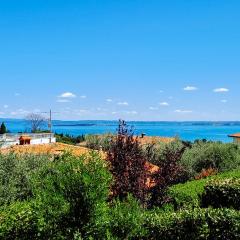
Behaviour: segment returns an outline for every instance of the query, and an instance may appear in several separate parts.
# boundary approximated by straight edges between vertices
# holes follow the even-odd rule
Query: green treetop
[[[7,133],[7,129],[3,121],[0,128],[0,134],[4,134]]]

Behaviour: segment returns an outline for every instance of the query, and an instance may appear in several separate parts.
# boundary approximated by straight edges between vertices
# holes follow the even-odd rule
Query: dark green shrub
[[[7,133],[7,129],[5,124],[3,121],[0,127],[0,134],[4,134]]]
[[[38,226],[38,221],[36,213],[29,202],[16,202],[12,204],[5,208],[0,211],[0,239],[10,240],[11,239],[37,239],[39,231]]]
[[[240,212],[238,211],[232,210],[225,208],[221,209],[211,209],[207,210],[205,215],[206,217],[206,222],[208,226],[209,231],[208,238],[206,239],[223,240],[236,240],[240,239]]]
[[[83,135],[75,136],[77,137],[67,134],[59,134],[55,133],[56,141],[59,142],[67,144],[71,144],[75,145],[80,143],[84,141],[85,141],[85,136]]]
[[[204,188],[204,191],[201,197],[202,206],[205,207],[211,206],[215,208],[223,208],[221,207],[234,208],[240,211],[240,178],[236,179],[232,178],[226,178],[228,179],[220,180],[213,180],[208,183],[207,184]]]

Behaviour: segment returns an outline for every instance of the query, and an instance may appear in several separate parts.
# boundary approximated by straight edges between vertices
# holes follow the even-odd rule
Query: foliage
[[[24,155],[17,155],[13,153],[4,155],[0,153],[0,206],[7,205],[15,201],[21,201],[27,199],[32,196],[32,192],[30,180],[30,176],[37,170],[48,162],[51,157],[46,155],[41,155],[37,156],[28,154]]]
[[[173,240],[178,239],[185,240],[194,239],[198,240],[203,239],[225,239],[229,240],[234,239],[239,239],[240,235],[240,212],[232,210],[226,209],[217,210],[213,209],[201,209],[197,208],[190,211],[186,210],[173,213],[168,213],[159,215],[154,213],[150,214],[146,220],[145,227],[148,232],[143,239],[150,240],[158,239],[167,240]]]
[[[3,121],[0,127],[0,134],[6,134],[7,133],[7,129],[5,124]]]
[[[158,143],[154,145],[149,145],[143,149],[139,143],[138,138],[133,136],[133,131],[129,129],[124,121],[120,122],[117,136],[109,136],[95,145],[102,149],[108,149],[107,161],[101,159],[99,155],[95,152],[77,157],[69,153],[57,156],[47,155],[32,155],[0,154],[0,239],[86,239],[91,240],[95,239],[120,240],[127,239],[131,240],[180,239],[210,239],[227,239],[240,239],[240,196],[239,146],[232,144],[226,144],[198,141],[193,144],[177,141],[167,144]],[[160,169],[152,176],[155,184],[152,190],[151,199],[146,185],[148,174],[146,168],[147,159],[157,165]],[[185,182],[189,176],[195,176],[202,179]],[[236,169],[230,173],[229,169]],[[147,210],[145,203],[149,203]]]
[[[203,169],[207,169],[212,168],[217,170],[221,172],[237,169],[240,167],[240,149],[238,145],[233,143],[225,144],[217,142],[211,142],[213,143],[205,142],[196,142],[191,148],[187,148],[182,157],[181,163],[185,168],[189,174],[189,177],[193,177],[199,174]]]
[[[175,207],[175,209],[184,208],[192,208],[192,207],[201,205],[200,196],[203,194],[205,185],[207,184],[209,180],[213,180],[217,179],[218,180],[230,178],[240,178],[240,171],[235,170],[237,171],[228,172],[211,176],[210,177],[198,180],[189,181],[185,183],[182,183],[174,185],[170,187],[167,193],[168,195]]]
[[[38,226],[38,221],[36,213],[29,202],[25,201],[26,202],[15,202],[10,205],[6,208],[3,209],[0,213],[0,238],[3,239],[7,240],[16,239],[22,239],[27,240],[31,238],[32,239],[37,239],[39,231]]]
[[[175,154],[181,153],[180,157],[185,149],[185,145],[181,142],[182,141],[176,140],[169,143],[162,142],[160,141],[156,143],[152,144],[147,144],[143,146],[143,149],[146,156],[149,162],[160,167],[160,166],[164,160],[165,162],[167,153],[174,155]]]
[[[198,179],[196,180],[208,177],[214,175],[215,175],[219,172],[215,169],[210,167],[211,168],[206,169],[202,169],[202,170],[196,177],[195,175],[195,179]]]
[[[37,235],[39,239],[63,239],[68,238],[72,239],[74,234],[78,231],[83,236],[94,235],[95,231],[92,230],[98,229],[97,233],[100,234],[102,229],[97,226],[102,226],[103,222],[108,220],[108,206],[107,202],[109,194],[109,186],[111,182],[111,176],[105,164],[96,153],[92,153],[91,156],[86,156],[76,157],[69,154],[65,154],[57,158],[53,161],[49,161],[34,172],[32,172],[27,185],[30,189],[31,194],[27,198],[21,199],[17,202],[10,201],[0,209],[0,220],[3,231],[2,235],[4,239],[34,239]],[[19,196],[13,190],[13,195]],[[17,164],[13,162],[11,165]],[[22,219],[22,223],[18,221]]]
[[[133,132],[128,128],[125,122],[120,120],[119,123],[118,133],[116,137],[112,139],[111,146],[107,154],[107,159],[110,164],[110,170],[112,174],[114,179],[114,183],[112,187],[113,195],[115,197],[117,197],[121,200],[125,199],[129,193],[131,194],[142,202],[145,202],[147,197],[146,190],[147,173],[146,164],[146,159],[143,153],[140,145],[137,138],[133,137]]]
[[[179,163],[183,153],[185,149],[185,147],[177,142],[171,142],[173,143],[166,144],[165,147],[161,153],[161,155],[157,155],[157,157],[155,157],[155,163],[158,158],[160,160],[156,162],[158,163],[159,169],[156,173],[154,173],[152,177],[155,183],[155,185],[151,190],[152,195],[151,196],[150,205],[154,205],[161,206],[167,201],[168,201],[168,198],[166,194],[167,188],[172,185],[186,180],[186,174],[184,169]]]
[[[37,204],[43,214],[45,224],[44,225],[47,233],[54,233],[63,229],[70,235],[78,229],[83,235],[87,235],[89,230],[89,226],[95,226],[96,220],[98,217],[103,218],[109,193],[109,186],[111,182],[111,176],[104,163],[96,153],[92,153],[90,157],[86,156],[76,157],[70,154],[66,154],[62,156],[55,162],[44,168],[34,179],[34,196],[40,204]]]
[[[110,210],[110,218],[109,224],[105,227],[107,228],[109,233],[111,233],[111,239],[126,239],[139,238],[144,235],[146,231],[143,227],[143,224],[145,220],[145,214],[146,216],[144,209],[142,208],[137,200],[131,196],[128,196],[126,200],[122,201],[116,200],[111,204],[112,206]]]
[[[211,206],[215,208],[223,208],[221,207],[234,208],[240,211],[240,178],[227,178],[223,180],[216,179],[209,182],[207,184],[204,188],[204,191],[201,197],[201,202],[203,207],[206,207]]]
[[[85,136],[86,146],[87,147],[91,149],[98,150],[108,151],[110,149],[112,138],[114,138],[115,137],[111,134],[104,134],[102,135],[87,135]]]
[[[83,135],[75,136],[77,137],[67,134],[59,134],[55,133],[56,141],[59,142],[67,144],[71,144],[75,145],[80,143],[84,141],[85,141],[85,136]]]

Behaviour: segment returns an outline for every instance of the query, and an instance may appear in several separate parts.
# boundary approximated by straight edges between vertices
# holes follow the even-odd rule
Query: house
[[[28,144],[31,145],[40,144],[44,144],[55,143],[56,141],[54,134],[50,133],[44,133],[36,134],[29,133],[25,134],[0,134],[0,147],[9,147],[15,145],[24,145]]]
[[[240,144],[240,133],[237,133],[233,134],[227,136],[233,138],[233,142],[238,143]]]
[[[20,136],[19,140],[19,144],[22,145],[30,145],[31,143],[31,137],[27,135],[23,135],[21,136]]]

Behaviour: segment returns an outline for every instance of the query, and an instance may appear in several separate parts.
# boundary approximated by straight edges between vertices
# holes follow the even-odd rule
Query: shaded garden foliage
[[[185,146],[181,145],[176,147],[171,146],[171,144],[167,144],[169,145],[166,145],[162,152],[162,156],[161,160],[158,165],[159,166],[159,170],[155,173],[154,173],[152,177],[155,183],[155,185],[151,190],[151,195],[150,204],[151,206],[155,205],[160,206],[166,202],[167,201],[167,197],[166,192],[169,186],[181,182],[186,181],[187,177],[186,173],[183,167],[181,166],[180,161],[183,154],[185,150]],[[155,146],[149,146],[150,148]],[[150,149],[148,151],[152,152],[150,150]]]

